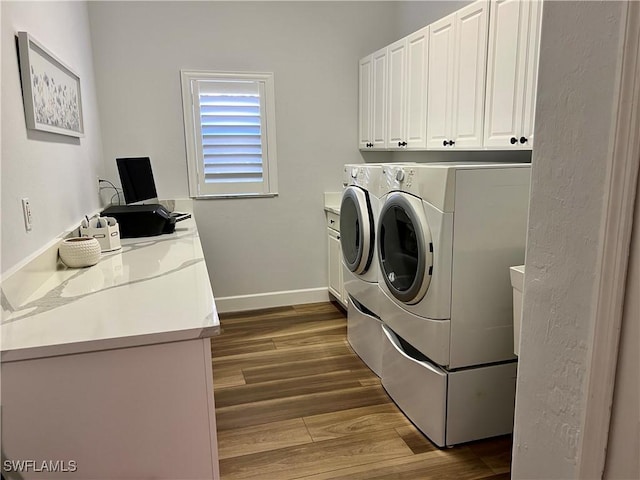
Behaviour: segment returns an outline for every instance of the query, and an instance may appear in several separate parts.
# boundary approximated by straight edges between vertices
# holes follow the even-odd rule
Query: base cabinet
[[[328,291],[332,295],[346,308],[347,304],[347,294],[345,290],[344,285],[342,262],[342,254],[340,242],[339,219],[339,215],[332,212],[327,212],[328,257]]]
[[[190,340],[2,363],[2,446],[4,478],[28,480],[49,479],[200,479],[216,480],[220,478],[218,460],[210,338]],[[36,465],[24,464],[27,460],[35,461]],[[43,471],[43,462],[50,466]]]

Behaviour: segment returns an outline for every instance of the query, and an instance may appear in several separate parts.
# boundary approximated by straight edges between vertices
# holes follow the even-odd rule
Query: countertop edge
[[[0,359],[2,363],[6,363],[50,357],[96,352],[152,345],[154,344],[169,343],[194,340],[216,336],[220,334],[220,324],[212,326],[140,335],[136,335],[125,337],[103,339],[72,343],[23,348],[19,349],[2,351]]]

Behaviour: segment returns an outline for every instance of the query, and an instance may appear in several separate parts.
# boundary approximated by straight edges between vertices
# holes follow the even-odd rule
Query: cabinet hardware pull
[[[337,235],[336,239],[337,237],[337,240],[340,240],[340,235]]]
[[[447,147],[446,146],[448,145],[448,141],[446,140],[443,141],[443,146]]]
[[[512,145],[517,143],[517,141],[518,141],[516,137],[511,137],[510,142]]]
[[[450,147],[451,145],[452,147],[455,143],[455,141],[451,140],[449,142]]]
[[[404,144],[402,142],[398,142],[398,147],[400,147]]]
[[[332,218],[330,221],[330,224],[334,224],[335,222]]]
[[[523,144],[527,142],[529,140],[526,137],[522,136],[519,140],[521,144]]]

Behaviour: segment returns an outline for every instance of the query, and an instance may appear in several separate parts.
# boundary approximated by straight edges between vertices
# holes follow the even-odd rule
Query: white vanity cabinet
[[[489,30],[489,37],[484,142],[485,147],[496,149],[531,149],[533,145],[533,135],[537,79],[542,2],[536,1],[502,0],[492,0]]]
[[[427,69],[429,37],[429,28],[428,26],[390,45],[387,52],[388,60],[387,131],[387,149],[422,149],[426,148]]]
[[[387,134],[386,121],[387,79],[387,49],[386,47],[360,60],[359,67],[359,149],[384,149],[386,145]]]
[[[325,210],[327,222],[328,246],[328,290],[346,309],[347,295],[344,287],[342,261],[342,255],[340,241],[340,230],[339,232],[340,219],[339,215],[335,211]]]
[[[487,26],[489,6],[488,1],[480,0],[430,25],[428,74],[427,129],[427,148],[436,150],[451,149],[481,149],[483,145],[483,128],[487,40],[488,34]]]

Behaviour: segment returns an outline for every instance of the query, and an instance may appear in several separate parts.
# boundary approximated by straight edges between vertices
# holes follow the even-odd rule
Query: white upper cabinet
[[[429,45],[429,27],[427,26],[407,37],[407,59],[406,88],[406,132],[404,140],[409,148],[417,149],[426,147],[427,119],[427,80]]]
[[[532,149],[537,80],[542,0],[477,0],[469,5],[360,60],[359,149],[463,150]]]
[[[390,45],[387,50],[388,60],[388,91],[387,116],[388,135],[387,148],[396,149],[410,148],[417,149],[426,147],[427,61],[428,61],[429,27],[424,28]]]
[[[451,148],[474,149],[482,149],[486,60],[488,4],[486,0],[478,1],[431,25],[429,61],[428,86],[427,145],[429,149],[447,149]]]
[[[487,47],[489,7],[488,1],[480,1],[470,5],[456,13],[456,29],[455,80],[453,96],[453,138],[455,147],[466,148],[481,148],[483,139],[484,102],[487,53]]]
[[[406,145],[406,86],[407,64],[407,46],[406,37],[389,46],[387,50],[388,62],[388,84],[387,123],[388,127],[387,148],[400,148]]]
[[[372,138],[373,148],[378,148],[382,149],[386,147],[387,129],[386,115],[387,101],[387,47],[372,54],[372,112],[371,116],[372,128]]]
[[[358,133],[359,137],[358,141],[360,149],[369,148],[373,146],[372,139],[372,54],[360,60],[359,65],[359,122]]]
[[[426,149],[427,68],[429,39],[428,26],[360,60],[359,67],[359,149]]]
[[[358,143],[360,149],[370,149],[375,148],[382,149],[386,147],[387,129],[386,123],[387,83],[387,47],[359,60],[359,112]]]
[[[495,149],[531,149],[533,145],[533,135],[537,78],[542,1],[492,0],[489,36],[484,142],[485,147]]]
[[[429,43],[427,94],[427,148],[434,149],[446,147],[452,136],[452,107],[454,71],[455,34],[454,29],[455,13],[439,21],[432,24],[430,28]]]

